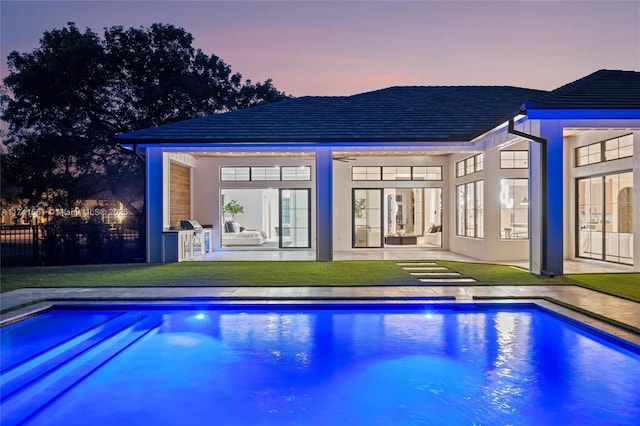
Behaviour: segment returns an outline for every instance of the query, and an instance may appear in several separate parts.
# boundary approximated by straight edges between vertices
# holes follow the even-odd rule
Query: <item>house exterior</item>
[[[637,219],[640,201],[640,72],[601,70],[550,92],[502,86],[394,87],[347,97],[304,97],[117,135],[121,144],[146,158],[147,262],[167,262],[181,259],[175,236],[181,220],[194,219],[209,231],[211,250],[262,248],[269,245],[277,250],[315,250],[317,261],[332,261],[335,251],[396,250],[409,246],[426,250],[446,250],[486,261],[528,260],[532,273],[562,275],[564,259],[589,259],[630,265],[632,270],[640,270],[640,223]],[[241,214],[224,208],[233,201],[242,208]]]

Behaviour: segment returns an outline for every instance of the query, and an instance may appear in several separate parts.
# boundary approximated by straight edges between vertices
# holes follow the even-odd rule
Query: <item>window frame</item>
[[[266,166],[220,166],[219,171],[219,178],[220,182],[254,182],[311,181],[311,166],[307,165],[284,166],[274,165],[268,165]],[[296,173],[293,173],[294,178],[285,178],[285,174],[288,169],[295,169]],[[267,173],[278,168],[277,178],[272,174]],[[242,170],[241,179],[237,178],[238,172]],[[304,173],[297,172],[304,169]]]
[[[484,239],[484,180],[478,180],[459,184],[455,186],[456,202],[456,227],[455,232],[457,237],[465,237],[479,239]],[[464,205],[462,212],[460,202],[462,197]],[[469,223],[469,217],[474,221],[471,227]],[[472,200],[469,200],[469,194],[473,192]]]
[[[437,165],[429,166],[352,166],[351,171],[351,181],[365,181],[406,182],[410,181],[431,182],[442,181],[443,170],[443,166]],[[401,171],[403,178],[398,178],[398,169],[410,169]],[[424,174],[415,170],[425,169]],[[433,178],[428,178],[433,175]],[[420,177],[424,175],[424,178]]]
[[[634,153],[633,148],[634,133],[630,133],[619,136],[592,143],[587,145],[576,147],[574,151],[574,157],[575,167],[582,167],[590,165],[613,161],[625,158],[633,157]],[[629,149],[629,153],[621,156],[620,153],[621,149],[620,142],[628,139],[630,143],[623,145],[622,150],[626,151],[625,148]],[[616,141],[616,147],[613,149],[607,149],[608,142]],[[617,154],[608,159],[607,154],[615,152]],[[581,153],[586,152],[586,154]]]
[[[529,150],[500,150],[500,169],[529,169]],[[524,160],[525,166],[518,166],[517,162],[523,160],[517,158],[517,154],[526,153],[526,157]],[[512,158],[503,158],[510,154],[512,154]],[[511,163],[511,165],[505,164],[507,163]]]
[[[455,163],[455,172],[457,178],[465,176],[485,170],[484,169],[484,153],[479,153],[461,160]]]
[[[500,216],[499,231],[501,240],[528,240],[530,237],[530,228],[531,230],[529,201],[530,193],[530,185],[529,178],[503,177],[499,180],[501,186],[500,191],[500,203],[499,208]],[[518,185],[514,181],[526,181],[526,191],[523,198],[518,201],[514,198],[508,198],[508,194],[503,194],[502,191],[503,182],[512,182],[511,186],[515,196],[515,188],[525,186],[525,185]],[[516,218],[521,216],[522,210],[526,210],[525,214],[526,222],[516,222]],[[507,227],[502,222],[504,213],[509,214],[510,220]],[[526,231],[525,233],[514,225],[525,224],[524,228]],[[514,204],[511,206],[505,205],[505,200],[509,200]],[[518,236],[521,234],[525,236]]]

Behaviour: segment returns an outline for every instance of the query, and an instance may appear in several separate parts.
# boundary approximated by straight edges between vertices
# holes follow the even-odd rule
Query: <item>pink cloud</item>
[[[0,45],[5,54],[14,49],[28,51],[35,47],[42,32],[74,20],[80,28],[89,27],[100,34],[102,28],[114,25],[137,26],[161,22],[182,26],[195,36],[194,46],[209,54],[216,54],[244,76],[256,82],[271,78],[278,89],[297,96],[312,95],[347,95],[395,85],[508,85],[544,89],[552,89],[602,68],[640,70],[640,3],[603,1],[577,2],[497,1],[337,2],[295,2],[139,1],[123,2],[56,1],[46,2],[2,1]],[[2,62],[1,73],[6,77],[6,62]]]

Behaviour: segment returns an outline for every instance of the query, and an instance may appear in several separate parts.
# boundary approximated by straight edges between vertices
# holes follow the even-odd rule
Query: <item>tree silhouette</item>
[[[249,80],[245,80],[220,58],[193,47],[193,36],[183,29],[167,24],[154,24],[150,27],[130,28],[115,26],[105,29],[102,37],[88,28],[83,32],[72,22],[66,27],[45,32],[38,48],[28,53],[11,52],[8,57],[9,74],[5,79],[1,98],[2,118],[8,125],[6,140],[8,151],[2,158],[3,180],[18,188],[18,197],[30,207],[41,206],[70,208],[101,193],[110,193],[138,218],[142,217],[143,208],[134,202],[144,197],[144,164],[135,154],[120,148],[113,138],[114,134],[281,100],[289,97],[275,88],[270,80],[254,84]]]

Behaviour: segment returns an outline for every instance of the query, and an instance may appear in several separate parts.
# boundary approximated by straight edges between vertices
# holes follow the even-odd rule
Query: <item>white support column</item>
[[[564,253],[564,213],[563,209],[564,201],[564,183],[563,172],[564,168],[563,147],[563,130],[560,121],[549,122],[543,121],[541,131],[542,135],[547,139],[547,191],[546,216],[547,220],[546,227],[546,272],[563,275]]]
[[[332,192],[333,160],[331,147],[318,147],[316,150],[316,201],[316,259],[319,261],[329,261],[333,260],[333,243],[332,238],[333,234],[332,209],[333,211]]]
[[[162,239],[163,223],[163,155],[161,149],[151,149],[147,148],[146,159],[146,240],[147,263],[162,263],[163,259]]]

